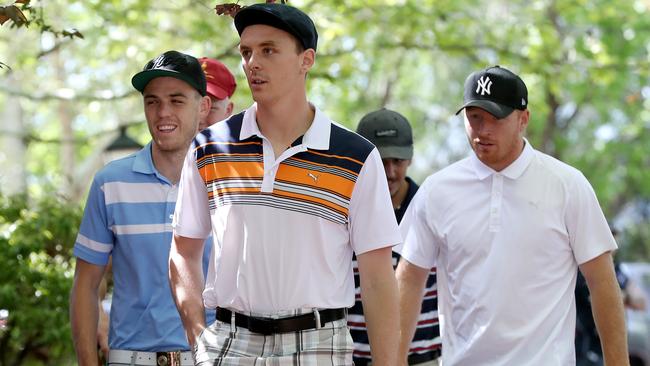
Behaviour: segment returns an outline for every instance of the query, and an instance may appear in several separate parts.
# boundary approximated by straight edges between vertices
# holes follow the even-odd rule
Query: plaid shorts
[[[251,332],[245,328],[233,326],[224,322],[216,321],[202,332],[198,339],[194,349],[196,366],[286,366],[290,365],[311,366],[352,366],[353,342],[347,327],[346,318],[327,323],[321,329],[312,329],[295,332],[266,335]]]

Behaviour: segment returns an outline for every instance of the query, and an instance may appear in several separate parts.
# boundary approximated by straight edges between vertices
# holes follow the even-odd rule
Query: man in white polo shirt
[[[381,158],[376,148],[361,136],[338,125],[306,99],[306,75],[315,62],[317,34],[313,21],[300,10],[284,4],[264,3],[245,7],[235,15],[235,25],[241,37],[239,47],[242,63],[255,104],[246,110],[208,128],[197,135],[184,164],[174,222],[174,240],[170,254],[170,273],[173,291],[190,343],[194,345],[196,365],[352,365],[353,346],[345,317],[346,310],[355,303],[352,254],[356,252],[361,282],[361,293],[375,366],[395,366],[398,333],[397,289],[391,258],[392,246],[401,241],[393,211]],[[204,240],[211,232],[214,240],[214,253],[204,287],[199,258]],[[207,327],[202,316],[204,306],[217,309],[217,321]]]
[[[611,253],[616,245],[590,184],[578,170],[534,149],[523,136],[529,120],[527,88],[521,78],[505,68],[496,66],[472,73],[466,80],[463,109],[466,131],[474,154],[426,178],[410,205],[400,227],[405,241],[400,251],[403,259],[397,269],[402,325],[401,353],[404,358],[406,346],[412,337],[428,268],[438,266],[439,309],[444,365],[517,365],[562,366],[574,364],[575,305],[574,292],[578,267],[584,275],[591,291],[595,318],[602,342],[607,365],[627,365],[627,347],[622,302],[614,271]]]

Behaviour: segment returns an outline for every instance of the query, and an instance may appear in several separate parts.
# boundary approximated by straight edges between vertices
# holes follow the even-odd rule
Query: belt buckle
[[[156,366],[181,366],[181,351],[172,351],[170,352],[156,352]]]

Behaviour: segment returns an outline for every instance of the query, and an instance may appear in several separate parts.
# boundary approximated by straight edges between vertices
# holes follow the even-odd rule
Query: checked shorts
[[[295,332],[266,335],[250,332],[247,328],[237,327],[221,321],[216,321],[202,332],[194,348],[196,365],[201,366],[288,366],[292,365],[309,366],[352,366],[353,342],[347,327],[347,322],[344,318],[324,324],[323,328],[304,330]]]

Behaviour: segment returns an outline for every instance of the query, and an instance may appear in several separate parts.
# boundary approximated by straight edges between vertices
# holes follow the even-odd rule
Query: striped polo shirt
[[[212,230],[216,251],[208,273],[204,295],[205,306],[226,307],[238,311],[268,314],[303,308],[339,308],[352,306],[354,302],[354,284],[352,270],[352,252],[360,253],[397,244],[401,240],[392,210],[384,171],[378,152],[367,140],[330,120],[316,108],[314,120],[308,130],[276,158],[271,143],[259,130],[256,120],[256,104],[247,110],[205,130],[197,136],[184,165],[175,220],[176,235],[204,239]]]
[[[409,365],[416,365],[439,357],[441,350],[441,341],[439,328],[437,298],[436,269],[432,268],[426,281],[421,309],[413,339],[410,344],[408,361]],[[348,319],[348,324],[354,343],[354,361],[356,366],[365,366],[371,362],[371,356],[369,342],[360,294],[360,281],[356,258],[353,263],[355,281],[356,301],[354,306],[349,310]],[[394,210],[397,221],[400,222],[410,202],[418,189],[418,185],[407,176],[408,189],[407,194],[399,209]],[[392,252],[393,267],[397,266],[400,256],[397,252]]]
[[[84,214],[74,248],[74,256],[95,265],[106,265],[111,254],[114,285],[110,321],[109,348],[146,351],[189,350],[181,320],[172,297],[168,277],[168,259],[171,241],[172,228],[171,223],[178,191],[177,185],[173,185],[154,168],[151,153],[151,142],[140,151],[127,157],[110,162],[96,174],[90,189]],[[204,255],[204,268],[207,268],[212,241],[206,241]]]

